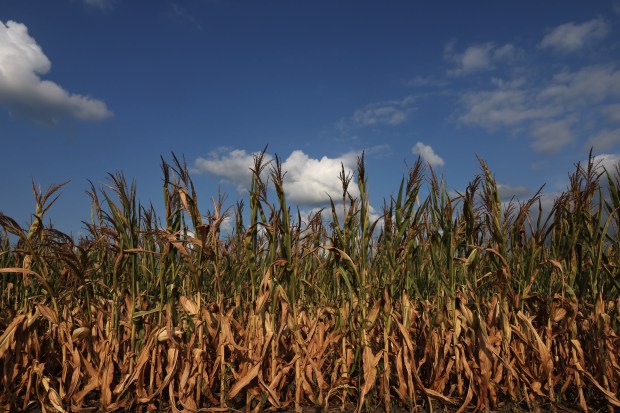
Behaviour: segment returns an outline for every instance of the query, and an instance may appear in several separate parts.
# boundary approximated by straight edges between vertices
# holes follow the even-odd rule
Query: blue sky
[[[378,212],[384,199],[394,194],[403,175],[419,155],[444,176],[451,190],[462,190],[479,170],[476,153],[486,160],[495,174],[504,198],[529,196],[544,183],[547,201],[564,188],[574,164],[587,158],[590,147],[608,166],[620,158],[620,2],[522,1],[518,2],[310,1],[174,0],[160,1],[94,0],[2,0],[0,7],[0,141],[2,145],[0,211],[27,225],[34,207],[30,183],[51,184],[71,180],[49,215],[57,228],[77,234],[88,216],[87,178],[101,187],[108,173],[122,170],[128,180],[136,179],[141,202],[161,205],[160,155],[183,154],[191,168],[204,213],[218,188],[229,195],[227,204],[246,197],[252,154],[268,144],[268,156],[279,155],[288,171],[286,189],[291,201],[305,211],[324,205],[328,194],[338,196],[340,164],[353,170],[356,157],[365,150],[372,204]]]

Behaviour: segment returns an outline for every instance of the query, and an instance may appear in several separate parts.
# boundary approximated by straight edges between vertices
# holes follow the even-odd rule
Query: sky
[[[253,155],[267,146],[267,159],[282,159],[288,203],[306,212],[325,206],[330,197],[341,198],[340,168],[353,172],[358,155],[365,154],[371,205],[378,215],[384,200],[396,194],[400,181],[419,157],[445,179],[450,191],[462,191],[480,170],[476,155],[484,159],[495,174],[503,199],[527,199],[544,183],[543,194],[548,201],[565,188],[576,163],[587,159],[590,149],[602,164],[610,166],[620,159],[620,1],[391,1],[97,0],[0,0],[0,211],[27,227],[35,207],[31,182],[44,187],[70,180],[47,217],[58,229],[78,235],[89,216],[88,179],[101,189],[107,182],[108,173],[122,171],[128,181],[135,180],[142,204],[153,203],[163,216],[160,156],[170,160],[172,152],[185,158],[192,172],[203,213],[211,208],[210,199],[220,191],[228,195],[226,206],[247,198]]]

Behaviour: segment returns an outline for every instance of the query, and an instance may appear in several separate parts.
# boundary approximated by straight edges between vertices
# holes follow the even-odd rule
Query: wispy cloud
[[[6,25],[0,21],[0,104],[14,114],[24,116],[43,124],[54,125],[64,118],[69,117],[85,120],[101,120],[113,116],[104,102],[87,96],[70,93],[54,82],[47,80],[42,80],[40,76],[48,73],[51,68],[51,62],[34,39],[29,35],[27,27],[23,24],[12,21],[7,21]]]
[[[590,65],[575,71],[565,69],[555,75],[549,85],[540,91],[538,96],[541,100],[550,102],[556,105],[560,105],[569,109],[580,108],[601,102],[608,98],[620,96],[620,71],[613,65]]]
[[[448,75],[455,76],[460,76],[487,71],[494,69],[498,63],[510,61],[516,57],[519,51],[511,44],[507,44],[498,47],[493,42],[489,42],[471,45],[461,52],[456,51],[456,41],[451,41],[444,47],[444,59],[454,64],[454,68],[448,70]]]
[[[341,118],[338,122],[337,126],[341,131],[345,131],[354,128],[374,126],[395,126],[404,123],[408,118],[410,114],[417,109],[413,106],[416,97],[410,95],[400,100],[389,100],[372,103],[356,110],[350,118]]]
[[[620,142],[620,128],[615,129],[604,129],[595,134],[588,139],[585,145],[586,149],[591,148],[595,150],[603,150],[612,147]]]
[[[441,79],[433,76],[416,76],[404,83],[408,86],[418,88],[422,87],[431,86],[431,87],[444,86],[448,83],[445,79]]]
[[[421,142],[417,142],[412,148],[412,153],[419,156],[422,160],[426,162],[432,166],[444,166],[445,162],[440,156],[435,153],[432,147]]]
[[[176,17],[189,24],[195,28],[199,30],[203,29],[202,25],[199,23],[195,16],[190,13],[182,6],[174,1],[169,1],[173,12]]]
[[[539,47],[543,49],[550,49],[557,52],[565,54],[575,52],[580,50],[606,37],[610,31],[610,26],[603,18],[598,17],[579,24],[574,22],[566,23],[549,30],[540,42]]]
[[[542,153],[552,153],[567,145],[575,140],[575,136],[572,130],[572,126],[577,120],[577,116],[573,115],[564,118],[552,120],[543,120],[534,122],[531,128],[531,133],[534,138],[532,144],[532,148],[536,151]]]
[[[334,158],[324,156],[320,158],[312,158],[300,150],[294,150],[282,163],[282,168],[286,173],[284,177],[285,191],[288,200],[299,205],[310,206],[316,206],[323,205],[329,202],[330,196],[336,201],[342,197],[342,184],[338,177],[343,167],[346,174],[354,175],[354,170],[359,152],[349,152]],[[194,164],[194,172],[207,172],[220,177],[226,182],[235,185],[238,191],[246,191],[250,185],[252,173],[250,169],[254,166],[254,154],[238,149],[232,150],[221,150],[211,153],[208,158],[198,158]],[[359,196],[359,188],[353,180],[348,190],[352,196]],[[265,161],[274,160],[272,155],[266,154]]]
[[[116,1],[117,0],[82,0],[84,4],[91,7],[103,10],[108,10],[113,8]]]
[[[618,123],[620,123],[620,104],[611,104],[601,108],[601,112],[609,122]]]
[[[459,121],[464,124],[480,126],[492,132],[502,128],[508,128],[515,132],[525,133],[533,139],[532,148],[538,152],[551,153],[556,151],[576,140],[575,125],[586,109],[598,109],[599,114],[605,113],[609,116],[613,116],[615,105],[620,95],[620,71],[613,65],[589,65],[573,71],[566,69],[562,70],[547,81],[528,82],[524,79],[517,79],[506,81],[496,79],[492,81],[493,89],[470,91],[463,94],[460,101],[462,110],[459,116]],[[584,132],[591,135],[596,132],[597,121],[590,124],[584,123],[580,125]]]
[[[364,149],[363,151],[367,156],[369,155],[375,158],[385,158],[391,155],[392,151],[392,147],[388,144],[379,144]]]
[[[553,116],[556,112],[542,111],[537,107],[533,106],[535,91],[525,87],[525,82],[522,78],[511,82],[505,82],[494,78],[492,82],[494,88],[487,90],[468,91],[464,93],[460,100],[463,110],[459,118],[460,123],[481,126],[491,132],[503,127],[514,127],[526,121]]]

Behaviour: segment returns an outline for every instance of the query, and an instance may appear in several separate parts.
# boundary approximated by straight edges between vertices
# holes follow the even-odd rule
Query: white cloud
[[[535,122],[532,126],[531,133],[535,138],[532,144],[532,148],[538,152],[543,153],[553,153],[565,146],[574,141],[575,137],[571,129],[572,125],[576,122],[576,117],[569,117],[557,120],[547,120]]]
[[[502,46],[495,48],[493,52],[493,56],[494,60],[499,61],[506,60],[510,60],[516,57],[519,51],[511,44],[506,44]]]
[[[616,167],[620,162],[620,154],[601,154],[593,157],[593,163],[602,173],[602,168],[604,168],[610,173],[614,172]],[[581,164],[587,165],[587,160]]]
[[[490,42],[472,45],[466,48],[463,52],[459,53],[455,51],[455,47],[456,43],[454,41],[447,44],[444,50],[444,58],[448,61],[454,63],[456,67],[448,71],[448,74],[454,76],[460,76],[494,69],[497,63],[513,59],[517,54],[517,49],[511,44],[506,44],[498,48],[494,43]]]
[[[462,110],[458,118],[460,123],[480,126],[492,132],[502,128],[508,128],[514,133],[525,133],[533,139],[532,146],[537,152],[552,153],[564,147],[576,139],[575,125],[577,118],[584,114],[591,116],[589,112],[603,114],[608,117],[616,116],[620,119],[619,108],[613,102],[620,97],[620,71],[614,65],[590,65],[574,71],[564,69],[546,81],[531,83],[518,79],[508,82],[496,79],[492,80],[493,88],[466,92],[460,99]],[[592,135],[597,132],[597,126],[602,122],[580,122],[581,132]]]
[[[578,24],[571,22],[561,25],[549,31],[543,38],[539,45],[540,48],[548,48],[561,53],[569,53],[578,51],[591,44],[606,37],[610,30],[609,24],[600,17]]]
[[[453,59],[457,65],[457,68],[451,73],[457,75],[490,69],[493,67],[492,58],[490,53],[493,47],[492,43],[486,43],[484,44],[471,46],[466,49],[462,54],[454,56]]]
[[[221,233],[226,234],[232,234],[235,228],[234,229],[233,223],[234,225],[233,218],[230,216],[226,216],[222,221],[220,225],[220,229]]]
[[[286,173],[284,177],[284,189],[288,200],[299,205],[312,206],[324,205],[329,202],[330,195],[336,203],[342,196],[342,184],[338,177],[344,165],[345,173],[354,175],[354,170],[358,154],[357,152],[350,152],[335,158],[323,157],[319,159],[312,158],[300,150],[294,150],[282,163],[282,169]],[[254,165],[254,155],[245,151],[236,149],[225,153],[221,150],[211,153],[208,158],[196,158],[194,172],[207,172],[220,177],[226,182],[236,185],[238,191],[242,192],[247,190],[251,182],[251,169]],[[356,183],[352,181],[349,188],[349,193],[355,197],[359,197],[359,189]],[[265,154],[265,162],[274,159],[271,155]]]
[[[423,160],[432,166],[444,166],[445,162],[441,157],[436,154],[430,145],[426,145],[421,142],[417,142],[412,148],[412,153],[419,156]]]
[[[404,122],[407,118],[407,112],[401,108],[389,105],[379,106],[367,107],[363,109],[356,110],[353,116],[354,122],[363,126],[367,126],[380,124],[393,125],[397,125]]]
[[[392,100],[377,102],[369,104],[362,108],[356,110],[350,119],[341,118],[338,122],[336,127],[342,131],[346,131],[354,127],[364,127],[381,125],[394,126],[401,124],[406,121],[411,113],[417,109],[412,105],[415,101],[415,97],[410,95],[400,100]]]
[[[0,21],[0,104],[6,108],[12,113],[28,117],[38,122],[50,125],[58,123],[62,118],[69,117],[85,120],[101,120],[112,116],[105,103],[87,96],[71,94],[54,82],[40,79],[40,75],[50,72],[51,63],[38,44],[28,33],[27,27],[23,24],[10,21],[5,24]]]
[[[461,99],[461,103],[465,110],[460,116],[459,121],[465,124],[481,126],[491,131],[504,127],[515,127],[526,121],[550,117],[557,114],[558,110],[554,108],[542,108],[535,103],[536,97],[535,91],[524,87],[525,83],[521,80],[513,82],[505,82],[498,80],[493,80],[496,88],[492,90],[466,92]]]
[[[254,166],[254,156],[259,154],[259,152],[252,153],[248,153],[244,150],[233,149],[226,153],[226,148],[222,148],[210,153],[207,158],[198,157],[194,163],[195,166],[193,170],[196,172],[207,172],[220,177],[226,182],[234,184],[239,192],[247,191],[250,187],[252,175],[252,169]],[[264,163],[272,161],[271,155],[265,154]]]
[[[385,158],[391,155],[392,151],[392,147],[388,144],[379,144],[364,149],[365,156],[371,156],[374,158]]]
[[[614,123],[620,123],[620,104],[613,104],[605,106],[601,110],[602,114],[606,117],[607,120]]]
[[[559,191],[553,191],[551,192],[547,192],[540,194],[540,202],[542,222],[544,222],[552,211],[556,201],[563,193]],[[532,217],[534,220],[538,218],[539,204],[535,203],[530,210]]]
[[[329,202],[330,195],[335,201],[342,197],[342,184],[338,178],[343,165],[347,174],[353,174],[358,153],[352,152],[348,153],[336,158],[329,158],[324,156],[320,159],[313,159],[300,150],[294,150],[283,163],[283,170],[287,172],[285,176],[285,191],[288,199],[300,205],[320,205]],[[356,183],[352,182],[349,188],[350,194],[355,197],[359,197],[359,189]]]
[[[554,76],[549,86],[541,90],[538,94],[537,99],[570,109],[587,106],[595,103],[599,103],[609,97],[616,97],[620,96],[620,70],[618,70],[612,65],[590,65],[575,71],[563,70]]]
[[[619,143],[620,143],[620,128],[610,130],[605,128],[589,138],[585,146],[588,148],[593,148],[597,150],[607,149]]]

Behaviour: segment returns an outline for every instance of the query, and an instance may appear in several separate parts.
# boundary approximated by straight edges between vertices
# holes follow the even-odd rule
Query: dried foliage
[[[494,177],[481,159],[481,172],[461,195],[450,196],[443,181],[418,161],[402,181],[397,196],[385,203],[382,220],[371,221],[363,156],[358,163],[359,199],[352,198],[347,190],[352,179],[342,170],[343,198],[332,202],[328,224],[320,211],[304,221],[286,205],[284,172],[278,159],[270,167],[261,154],[256,157],[248,211],[242,202],[225,211],[223,197],[213,200],[213,210],[202,216],[198,208],[198,198],[184,161],[173,156],[172,164],[162,160],[165,217],[137,202],[135,184],[128,185],[122,174],[112,174],[104,191],[91,184],[92,218],[86,225],[89,234],[78,241],[44,224],[44,216],[63,185],[34,190],[37,205],[32,225],[26,230],[1,213],[0,404],[5,411],[25,410],[39,404],[45,411],[210,411],[320,408],[364,411],[448,407],[456,411],[520,408],[524,410],[578,408],[620,410],[620,293],[618,236],[620,197],[618,170],[607,173],[592,163],[577,166],[566,192],[556,199],[552,209],[544,213],[539,193],[525,203],[502,203]],[[269,203],[266,175],[275,188],[276,204]],[[225,237],[220,230],[230,215],[234,230]]]

